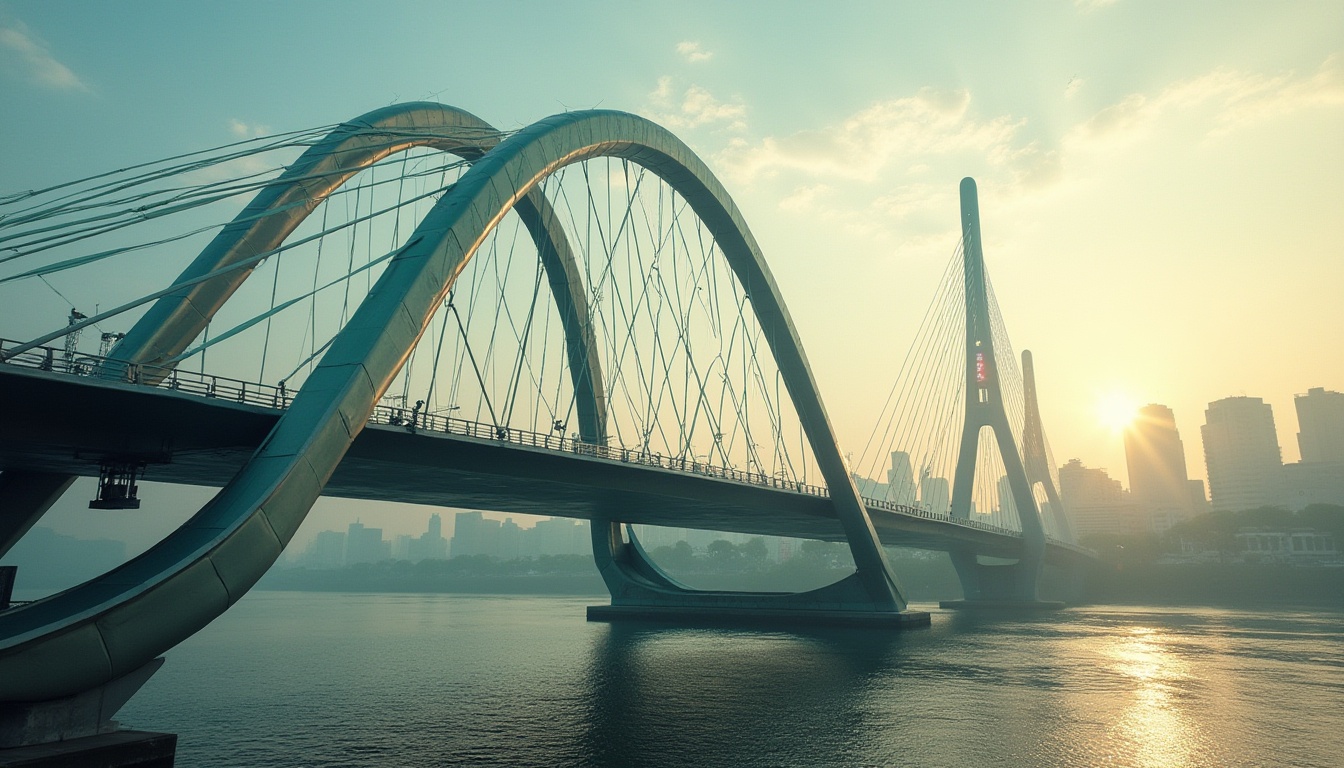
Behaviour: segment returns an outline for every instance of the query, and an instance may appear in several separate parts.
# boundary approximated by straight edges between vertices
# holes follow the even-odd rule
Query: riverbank
[[[1089,576],[1085,593],[1088,601],[1101,604],[1196,605],[1255,608],[1274,606],[1322,607],[1336,609],[1344,609],[1344,567],[1315,567],[1278,564],[1237,564],[1202,563],[1198,564],[1148,564],[1133,568],[1100,567]]]

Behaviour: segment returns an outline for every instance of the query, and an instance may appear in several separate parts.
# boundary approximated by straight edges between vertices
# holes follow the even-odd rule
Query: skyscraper
[[[909,454],[903,451],[892,451],[891,456],[891,467],[887,473],[887,492],[886,499],[895,503],[913,506],[916,501],[916,488],[914,476]]]
[[[919,489],[920,497],[920,506],[924,509],[935,514],[946,515],[950,510],[950,486],[947,478],[922,476]]]
[[[1309,388],[1308,393],[1296,395],[1294,400],[1299,426],[1298,441],[1301,453],[1301,461],[1305,463],[1335,463],[1344,462],[1344,393],[1328,391],[1321,387]]]
[[[1176,428],[1173,411],[1165,405],[1150,404],[1141,408],[1136,418],[1124,432],[1124,441],[1130,492],[1145,514],[1149,515],[1160,529],[1167,527],[1167,523],[1189,517],[1192,512],[1192,500],[1183,443]]]
[[[1215,512],[1245,510],[1282,503],[1281,486],[1282,460],[1271,408],[1259,398],[1240,396],[1227,398],[1210,403],[1206,412],[1206,422],[1201,429],[1213,508]]]
[[[1294,397],[1299,426],[1298,441],[1301,452],[1300,463],[1285,465],[1283,475],[1285,502],[1291,509],[1301,509],[1315,503],[1344,504],[1344,393],[1328,391],[1318,386]]]
[[[390,547],[384,547],[381,528],[369,528],[358,522],[349,524],[346,536],[346,550],[345,565],[377,562],[390,556]]]
[[[1110,477],[1104,469],[1086,467],[1077,459],[1072,459],[1059,469],[1060,495],[1069,512],[1075,535],[1081,538],[1099,534],[1122,535],[1140,534],[1148,531],[1130,494],[1123,490],[1120,482]]]

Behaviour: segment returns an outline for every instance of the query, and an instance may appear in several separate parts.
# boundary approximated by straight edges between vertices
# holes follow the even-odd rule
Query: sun
[[[1101,424],[1114,432],[1122,432],[1132,424],[1136,417],[1139,405],[1135,399],[1121,392],[1114,391],[1103,394],[1097,401],[1096,412],[1098,420]]]

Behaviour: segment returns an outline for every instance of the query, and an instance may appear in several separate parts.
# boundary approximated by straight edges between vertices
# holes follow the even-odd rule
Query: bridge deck
[[[841,541],[844,535],[821,488],[778,487],[707,474],[724,471],[703,466],[689,472],[667,467],[671,460],[660,457],[656,464],[638,455],[618,451],[592,456],[557,438],[513,432],[511,439],[447,433],[373,422],[363,430],[325,488],[324,495],[451,507]],[[97,476],[100,462],[111,457],[147,460],[144,480],[217,487],[226,484],[270,431],[283,411],[249,402],[254,396],[216,397],[0,364],[0,401],[8,404],[0,433],[0,469],[23,469]],[[901,513],[875,501],[868,506],[875,526],[884,543],[938,550],[962,548],[987,556],[1014,557],[1020,545],[1015,534],[986,526],[971,525],[914,510]],[[1047,548],[1047,560],[1061,563],[1083,555],[1079,548],[1052,542]]]

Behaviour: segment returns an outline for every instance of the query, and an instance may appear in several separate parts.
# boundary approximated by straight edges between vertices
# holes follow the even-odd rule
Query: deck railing
[[[829,499],[827,488],[778,476],[746,471],[678,456],[592,443],[557,434],[536,432],[445,416],[416,409],[378,404],[369,418],[370,423],[401,427],[409,431],[446,434],[581,455],[617,463],[637,464]],[[19,342],[0,338],[0,361],[6,364],[71,375],[153,387],[197,396],[281,410],[287,408],[296,394],[282,385],[275,386],[176,368],[127,363],[95,355],[79,354],[67,358],[64,348],[38,347],[7,357],[4,349],[17,347]],[[1020,538],[1021,532],[975,520],[956,517],[890,501],[862,497],[869,508]],[[1050,543],[1084,554],[1092,554],[1090,549],[1049,537]]]

